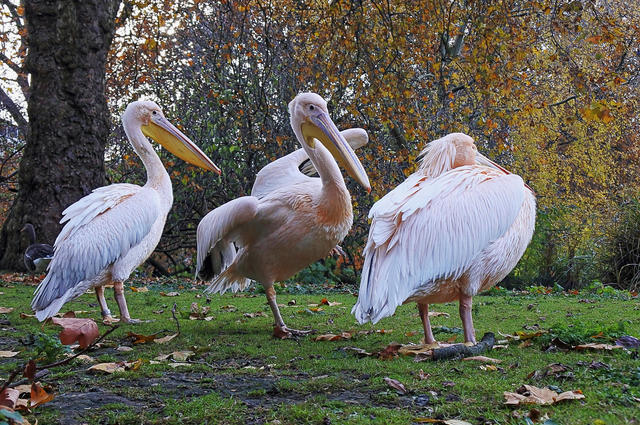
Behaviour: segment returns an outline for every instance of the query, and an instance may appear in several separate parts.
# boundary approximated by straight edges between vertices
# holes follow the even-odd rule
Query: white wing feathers
[[[427,179],[422,175],[413,175],[375,204],[370,213],[373,219],[364,253],[365,257],[358,301],[352,311],[361,324],[370,320],[374,323],[384,317],[392,315],[397,307],[419,290],[428,292],[428,286],[438,279],[459,277],[467,270],[474,259],[488,244],[500,237],[511,227],[523,204],[525,189],[522,179],[516,175],[497,174],[483,167],[470,166],[456,168],[436,178]]]
[[[60,306],[67,300],[79,295],[72,291],[80,282],[93,279],[106,268],[124,256],[148,234],[161,209],[157,192],[139,186],[128,184],[116,184],[99,188],[66,209],[61,223],[67,222],[54,243],[54,255],[49,266],[47,275],[37,288],[32,303],[32,308],[44,318],[49,317],[58,311],[51,312],[46,308],[55,301]],[[139,208],[141,204],[149,207]]]
[[[234,245],[234,231],[255,217],[258,209],[258,198],[251,196],[245,196],[231,201],[211,211],[200,221],[197,231],[197,262],[196,275],[204,279],[210,279],[217,276],[231,264],[235,258],[236,252]],[[210,286],[206,291],[216,291],[215,287]]]
[[[304,182],[312,179],[301,173],[298,168],[308,157],[306,153],[303,149],[299,149],[268,164],[259,171],[251,191],[251,196],[261,199],[270,193],[282,187]]]

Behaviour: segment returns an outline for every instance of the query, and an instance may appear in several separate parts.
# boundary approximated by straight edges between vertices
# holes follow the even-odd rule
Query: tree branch
[[[22,135],[26,134],[27,125],[28,123],[22,114],[19,107],[15,103],[1,87],[0,90],[0,103],[4,105],[14,120],[20,131]]]
[[[559,106],[560,105],[568,102],[577,98],[576,94],[571,96],[563,100],[549,105],[549,107]]]

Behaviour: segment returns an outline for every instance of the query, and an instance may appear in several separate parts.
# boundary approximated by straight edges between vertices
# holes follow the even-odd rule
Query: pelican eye
[[[310,105],[309,108],[310,110],[314,110],[315,109],[314,105]]]
[[[152,113],[153,115],[157,115],[157,111],[153,110],[155,111],[152,111]]]

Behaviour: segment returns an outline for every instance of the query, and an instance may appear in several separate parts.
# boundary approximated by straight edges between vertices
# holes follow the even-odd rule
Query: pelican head
[[[139,125],[141,130],[144,135],[156,141],[173,154],[189,163],[209,171],[213,171],[220,174],[221,170],[199,149],[197,145],[166,119],[160,107],[154,101],[135,101],[129,104],[122,116],[123,122],[130,120],[134,120]]]
[[[458,167],[472,165],[480,165],[498,169],[507,174],[511,174],[510,172],[483,155],[478,151],[473,138],[463,133],[451,133],[439,139],[430,142],[420,154],[423,158],[421,162],[420,169],[429,177],[436,177],[447,171]]]
[[[348,174],[370,192],[370,185],[368,177],[362,165],[353,150],[342,136],[329,116],[326,101],[320,96],[314,93],[300,93],[289,104],[290,121],[291,125],[307,152],[315,150],[315,141],[319,141],[346,170]]]

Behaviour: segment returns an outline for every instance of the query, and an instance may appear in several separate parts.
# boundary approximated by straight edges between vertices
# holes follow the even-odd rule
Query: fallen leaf
[[[158,293],[162,296],[169,297],[175,297],[181,295],[177,292],[174,291],[166,293],[164,292],[162,292]]]
[[[20,352],[6,351],[0,351],[0,358],[8,358],[15,357]]]
[[[95,361],[96,360],[92,357],[91,356],[82,354],[76,357],[76,360],[78,360],[85,363],[94,363]]]
[[[21,311],[20,316],[21,319],[31,318],[35,318],[35,315],[23,313]]]
[[[171,353],[172,358],[177,361],[179,362],[183,362],[187,360],[187,359],[195,354],[193,351],[186,350],[184,351],[176,351]]]
[[[116,372],[123,372],[127,370],[138,370],[142,363],[142,359],[138,359],[138,360],[130,362],[114,362],[100,363],[92,366],[87,369],[88,372],[93,373],[99,372],[102,373],[112,374]]]
[[[19,391],[20,394],[29,393],[30,393],[31,389],[31,385],[29,384],[22,384],[24,385],[19,385],[13,388],[18,391]]]
[[[399,381],[398,380],[387,377],[385,377],[384,380],[387,385],[395,389],[401,393],[406,395],[407,391],[404,385]]]
[[[14,309],[15,308],[0,307],[0,314],[6,314],[11,313]]]
[[[169,342],[180,334],[176,333],[175,334],[171,334],[164,337],[155,339],[154,342],[159,344],[163,344]]]
[[[480,365],[479,368],[484,371],[497,371],[498,369],[495,365],[491,364],[486,364],[488,365]]]
[[[174,363],[168,363],[168,366],[174,368],[180,367],[183,366],[191,366],[191,364],[190,363],[176,362]]]
[[[39,383],[33,383],[31,387],[30,407],[33,408],[50,401],[55,397],[53,393],[50,394],[45,391]]]
[[[134,333],[129,331],[127,335],[128,337],[133,338],[133,344],[141,344],[148,343],[152,342],[156,340],[158,334],[147,335],[139,334]]]
[[[94,320],[85,318],[81,319],[75,318],[58,318],[52,317],[51,322],[64,328],[59,334],[59,338],[62,344],[69,345],[78,342],[81,348],[87,348],[99,335],[98,327]]]
[[[153,313],[156,314],[160,314],[164,313],[164,310],[162,309],[158,310],[154,310]]]
[[[126,352],[133,351],[133,348],[128,346],[119,346],[115,349],[118,351],[122,352]]]
[[[425,380],[429,378],[430,378],[431,375],[429,374],[425,374],[423,370],[421,368],[418,373],[418,376],[420,380]]]
[[[260,317],[267,317],[267,314],[262,311],[258,311],[260,312],[250,313],[245,313],[244,312],[243,317],[251,318]]]
[[[351,339],[352,335],[352,333],[346,332],[342,332],[339,334],[328,334],[320,335],[313,340],[318,341],[335,341],[340,340]]]
[[[583,399],[584,397],[581,391],[567,391],[560,394],[547,388],[540,388],[529,385],[524,385],[515,392],[504,392],[505,401],[504,404],[512,405],[535,404],[543,405],[552,404],[562,400]]]
[[[19,390],[11,388],[5,388],[0,395],[0,407],[7,407],[13,409],[16,404],[20,394]]]
[[[473,357],[468,357],[461,359],[464,361],[478,361],[488,363],[501,363],[502,361],[503,360],[482,356],[471,356]]]
[[[37,370],[35,362],[32,358],[27,364],[25,367],[24,372],[24,377],[26,377],[29,381],[33,381],[35,377],[35,374]]]
[[[418,334],[418,332],[414,331],[408,331],[410,332],[406,332],[405,335],[407,337],[412,337]]]
[[[233,305],[225,305],[220,307],[221,310],[224,310],[228,312],[233,312],[237,311],[237,307]]]
[[[142,293],[149,292],[149,290],[146,286],[140,287],[135,287],[131,286],[130,289],[134,292],[138,292]]]
[[[395,343],[391,343],[381,351],[377,353],[378,357],[383,360],[389,360],[395,357],[397,357],[398,353],[398,351],[402,345],[400,344]]]
[[[614,345],[598,343],[587,343],[589,344],[584,344],[573,347],[577,350],[593,349],[594,350],[609,350],[625,348],[623,346],[619,345]]]
[[[442,316],[447,318],[451,315],[445,312],[429,311],[428,316],[431,317],[437,317]]]

